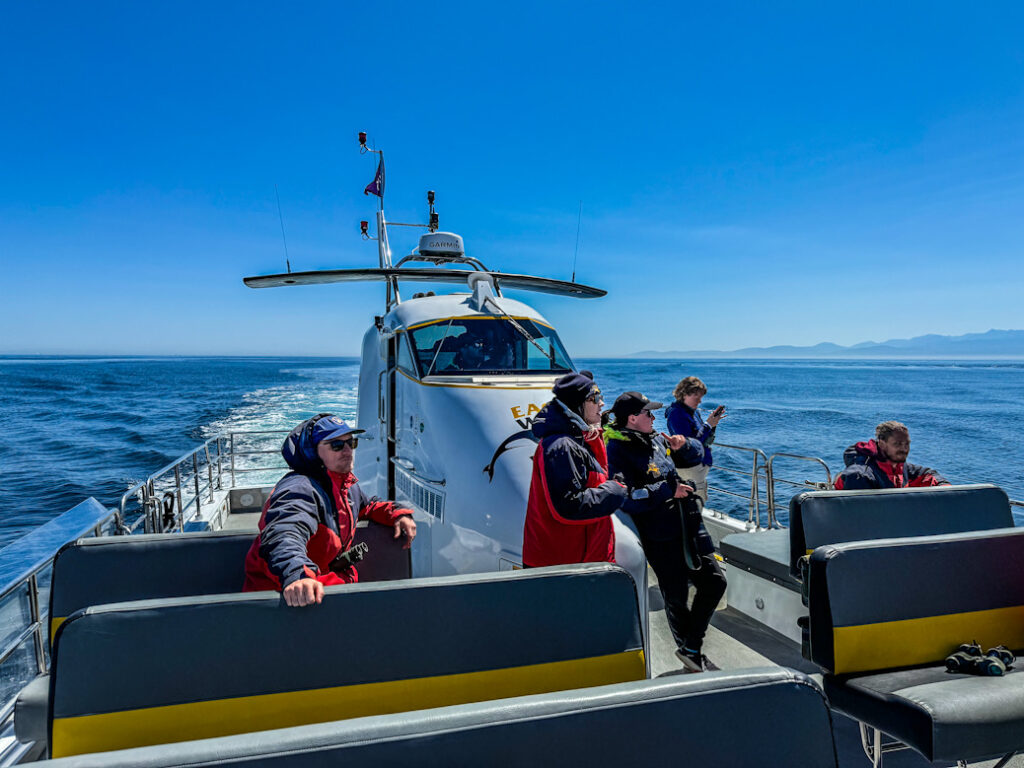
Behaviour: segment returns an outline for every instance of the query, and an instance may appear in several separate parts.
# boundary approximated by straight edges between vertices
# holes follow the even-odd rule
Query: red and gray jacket
[[[837,477],[834,485],[837,490],[854,490],[936,486],[950,483],[933,469],[910,463],[897,463],[881,460],[876,441],[870,440],[865,442],[859,442],[846,449],[843,456],[845,468]]]
[[[358,572],[351,566],[338,573],[330,571],[330,562],[353,545],[357,519],[369,519],[382,524],[392,524],[399,516],[411,514],[410,510],[400,508],[393,502],[384,502],[368,497],[359,487],[355,476],[328,473],[305,435],[296,430],[286,440],[282,452],[286,461],[293,470],[278,482],[263,509],[259,525],[260,531],[246,556],[244,591],[280,590],[300,578],[313,578],[325,585],[358,582]]]
[[[614,562],[615,540],[611,516],[621,505],[625,497],[625,488],[619,483],[608,480],[605,446],[600,434],[588,440],[568,419],[557,402],[553,401],[543,407],[533,423],[533,433],[540,441],[533,458],[533,472],[524,527],[523,564],[530,567],[586,562]]]

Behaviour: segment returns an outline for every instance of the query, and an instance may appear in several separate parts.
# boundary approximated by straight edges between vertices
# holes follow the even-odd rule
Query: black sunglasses
[[[339,452],[347,448],[356,449],[358,445],[358,437],[352,437],[345,439],[340,439],[329,441],[327,444],[330,449],[335,452]]]

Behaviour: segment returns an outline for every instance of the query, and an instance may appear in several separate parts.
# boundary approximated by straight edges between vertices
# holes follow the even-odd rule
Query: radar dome
[[[419,240],[419,254],[430,256],[464,256],[464,246],[462,237],[456,234],[448,232],[435,232],[422,235]]]

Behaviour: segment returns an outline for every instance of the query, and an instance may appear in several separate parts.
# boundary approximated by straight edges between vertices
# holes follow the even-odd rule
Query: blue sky
[[[284,270],[284,256],[274,185],[279,189],[292,266],[296,270],[376,265],[376,250],[358,236],[358,220],[372,217],[374,199],[361,194],[375,166],[357,151],[356,132],[366,130],[388,158],[387,213],[396,222],[423,219],[425,189],[436,189],[442,228],[463,234],[469,251],[495,269],[570,277],[580,201],[583,209],[577,278],[611,291],[597,302],[525,296],[553,321],[576,356],[614,355],[641,349],[721,349],[778,344],[850,343],[930,333],[954,334],[1024,326],[1021,307],[1024,230],[1024,8],[1018,4],[886,3],[661,4],[581,3],[21,3],[7,1],[0,34],[0,353],[269,354],[353,354],[384,297],[376,284],[253,291],[240,278]],[[412,230],[391,233],[396,256],[416,244]]]

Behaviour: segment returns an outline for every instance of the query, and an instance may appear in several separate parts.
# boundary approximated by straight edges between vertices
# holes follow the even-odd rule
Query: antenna
[[[279,217],[286,256],[286,271],[290,274],[290,260],[288,254],[287,244],[284,227],[278,188],[277,184],[275,182],[275,194],[277,201],[277,205],[279,213]]]
[[[575,247],[571,282],[575,283],[576,264],[577,260],[579,244],[581,224],[582,206],[582,200],[580,200],[579,205],[578,222]]]

